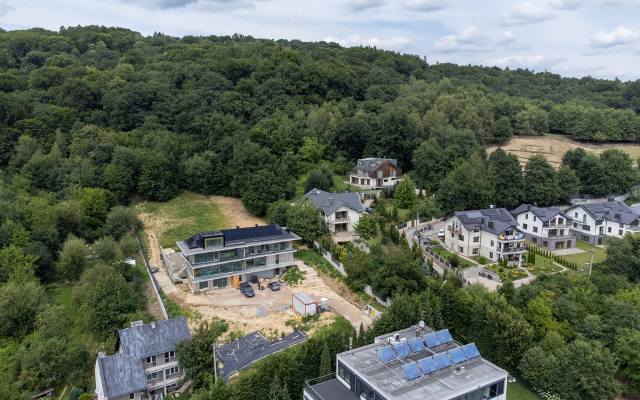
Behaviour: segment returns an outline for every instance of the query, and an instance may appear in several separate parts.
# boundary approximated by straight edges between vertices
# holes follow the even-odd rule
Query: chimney
[[[156,324],[155,321],[153,322],[151,322],[151,328],[154,329],[156,328]]]
[[[142,320],[138,320],[136,321],[132,321],[131,323],[131,327],[135,327],[143,325],[143,321]]]
[[[236,225],[236,229],[239,229],[240,228],[239,225]]]
[[[98,354],[98,358],[102,358],[106,356],[105,352],[101,351]]]

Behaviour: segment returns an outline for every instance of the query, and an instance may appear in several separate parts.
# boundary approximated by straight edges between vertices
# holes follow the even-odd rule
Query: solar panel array
[[[378,360],[383,363],[389,362],[401,357],[405,357],[411,354],[419,352],[427,348],[431,349],[439,346],[448,344],[453,342],[453,339],[449,331],[447,329],[429,334],[421,337],[417,337],[407,341],[405,340],[400,341],[392,345],[383,347],[377,350]]]
[[[461,347],[459,347],[421,359],[416,362],[403,365],[402,368],[403,374],[406,380],[409,381],[416,379],[424,375],[428,375],[439,371],[460,363],[480,357],[479,351],[474,343],[470,343]]]

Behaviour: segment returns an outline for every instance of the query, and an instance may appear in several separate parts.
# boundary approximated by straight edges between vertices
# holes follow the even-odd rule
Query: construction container
[[[304,293],[300,292],[301,293],[293,293],[292,298],[292,305],[295,311],[302,315],[304,317],[308,316],[315,315],[317,311],[317,303]]]

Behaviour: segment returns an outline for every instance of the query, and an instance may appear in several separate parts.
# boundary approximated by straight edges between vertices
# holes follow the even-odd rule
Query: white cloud
[[[549,69],[566,61],[566,59],[564,58],[549,57],[541,55],[515,55],[513,56],[509,56],[488,60],[487,64],[501,67],[522,68],[528,68],[537,70],[544,69]]]
[[[436,49],[441,52],[445,53],[468,52],[494,52],[499,48],[513,50],[523,50],[528,49],[528,46],[521,44],[516,40],[516,36],[510,31],[505,31],[500,35],[490,36],[474,26],[470,26],[457,34],[446,35],[436,39],[435,44]]]
[[[214,11],[231,10],[251,8],[255,7],[255,4],[253,0],[118,0],[121,2],[127,4],[136,4],[148,9],[177,9],[191,7],[198,9],[204,9]]]
[[[350,10],[357,11],[362,11],[378,7],[384,4],[384,0],[348,0],[344,2]]]
[[[426,12],[431,12],[438,11],[450,8],[457,5],[458,2],[454,0],[405,0],[403,4],[407,9],[415,11]]]
[[[591,38],[590,43],[593,48],[608,48],[636,43],[640,43],[640,30],[633,30],[623,26],[618,26],[611,32],[600,31]]]
[[[535,3],[527,3],[519,3],[514,6],[512,10],[503,12],[502,15],[502,26],[522,25],[540,22],[548,20],[554,17],[553,13],[549,9],[542,5]]]
[[[372,37],[367,37],[355,34],[356,35],[350,35],[342,38],[332,37],[328,37],[322,40],[329,42],[335,42],[345,47],[360,46],[367,46],[399,51],[407,48],[411,41],[409,38],[402,36],[395,36],[386,38]]]
[[[549,6],[555,9],[564,10],[573,10],[578,8],[585,4],[580,0],[550,0],[548,3]]]

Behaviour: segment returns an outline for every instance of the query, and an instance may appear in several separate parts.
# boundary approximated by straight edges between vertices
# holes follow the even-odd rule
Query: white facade
[[[525,234],[526,239],[539,246],[546,247],[552,250],[571,248],[575,247],[575,235],[572,230],[573,226],[572,221],[559,213],[546,222],[542,220],[531,211],[525,211],[515,216],[518,223],[519,230]]]
[[[355,186],[365,189],[373,189],[390,188],[394,186],[398,183],[401,178],[396,176],[395,175],[395,171],[391,171],[391,177],[383,177],[381,173],[377,178],[372,178],[367,175],[364,171],[358,171],[358,174],[351,174],[349,177],[349,183]]]
[[[605,244],[605,236],[621,238],[628,233],[636,233],[640,230],[637,224],[637,219],[635,225],[625,224],[619,221],[615,221],[615,215],[598,220],[581,205],[578,205],[567,210],[567,214],[573,219],[572,229],[575,233],[578,239],[589,242],[593,244]]]
[[[471,257],[482,256],[488,259],[496,262],[506,259],[509,263],[513,263],[518,265],[522,265],[522,255],[526,250],[524,246],[524,236],[519,233],[517,229],[511,228],[499,235],[490,231],[480,228],[469,230],[465,226],[455,214],[447,220],[444,243],[446,248],[451,251],[462,255],[466,257]]]
[[[340,242],[351,241],[355,233],[355,226],[358,222],[362,214],[346,206],[342,206],[332,213],[328,215],[324,215],[324,219],[328,226],[335,241]]]

